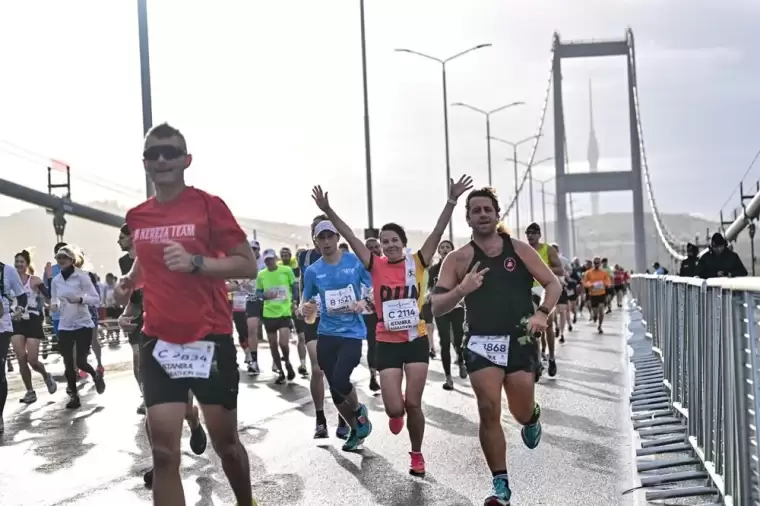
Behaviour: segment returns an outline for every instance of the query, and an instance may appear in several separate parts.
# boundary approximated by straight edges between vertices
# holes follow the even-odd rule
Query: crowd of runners
[[[503,391],[527,448],[537,448],[542,436],[541,409],[535,398],[535,385],[543,375],[557,376],[556,342],[565,343],[585,308],[601,335],[605,315],[620,306],[629,281],[628,272],[599,258],[583,262],[567,259],[556,246],[542,241],[542,230],[535,222],[525,229],[526,242],[513,238],[498,218],[501,211],[496,193],[490,187],[475,189],[468,175],[450,183],[449,195],[430,234],[418,250],[410,249],[405,228],[395,223],[384,224],[376,238],[360,239],[332,205],[328,193],[318,186],[312,189],[316,215],[311,224],[313,248],[299,251],[266,249],[247,237],[222,199],[185,184],[184,172],[192,162],[183,134],[172,126],[161,123],[146,135],[143,156],[145,169],[155,185],[156,196],[130,210],[119,233],[121,279],[109,274],[103,284],[85,268],[84,256],[75,246],[59,243],[42,277],[34,276],[28,251],[18,253],[14,265],[0,264],[0,431],[8,392],[5,361],[11,345],[27,392],[20,402],[30,404],[38,400],[31,381],[31,369],[41,375],[51,396],[58,386],[39,359],[45,311],[49,313],[65,368],[69,409],[78,409],[77,376],[90,375],[100,395],[106,387],[98,349],[96,368],[87,361],[92,346],[97,345],[98,318],[116,318],[132,347],[135,379],[142,398],[136,411],[145,415],[145,429],[152,447],[153,467],[144,474],[157,506],[185,505],[180,472],[180,441],[184,419],[191,429],[191,449],[202,455],[210,438],[239,505],[255,504],[247,454],[238,436],[239,348],[249,375],[269,374],[259,368],[259,342],[268,341],[274,383],[283,385],[299,376],[308,378],[316,414],[313,436],[317,440],[331,437],[325,411],[326,387],[339,414],[334,430],[345,452],[357,450],[371,437],[373,426],[350,378],[364,355],[370,370],[369,390],[381,393],[390,432],[400,434],[406,426],[409,441],[410,475],[425,476],[426,464],[423,455],[425,415],[422,403],[430,359],[440,357],[445,375],[444,390],[454,389],[453,361],[460,379],[468,378],[477,401],[482,449],[492,476],[485,506],[510,505],[506,442],[501,417]],[[472,240],[459,248],[441,237],[462,199]],[[291,339],[295,338],[298,363],[291,354]]]

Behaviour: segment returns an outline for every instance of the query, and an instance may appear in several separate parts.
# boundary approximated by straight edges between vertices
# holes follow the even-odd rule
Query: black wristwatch
[[[191,261],[193,268],[191,272],[191,273],[195,274],[199,273],[204,264],[204,257],[201,255],[193,255]]]
[[[538,312],[542,312],[543,313],[547,316],[549,316],[551,312],[549,309],[542,305],[543,306],[538,307],[537,310]]]

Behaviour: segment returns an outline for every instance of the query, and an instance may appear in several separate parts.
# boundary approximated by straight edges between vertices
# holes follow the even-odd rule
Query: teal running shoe
[[[359,437],[356,430],[352,428],[349,433],[348,437],[346,441],[342,447],[342,450],[348,452],[355,451],[364,443],[364,439]]]
[[[539,444],[541,440],[542,432],[542,426],[540,421],[533,424],[524,426],[522,427],[521,434],[522,439],[526,447],[530,449],[535,449]]]
[[[510,506],[511,492],[509,486],[508,479],[506,475],[493,477],[493,486],[491,495],[485,499],[484,506]]]
[[[356,432],[358,437],[363,440],[367,438],[371,434],[372,430],[372,425],[368,418],[368,410],[364,404],[360,404],[356,419],[357,419],[357,425]]]

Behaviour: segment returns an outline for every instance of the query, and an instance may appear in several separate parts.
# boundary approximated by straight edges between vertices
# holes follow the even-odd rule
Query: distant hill
[[[582,258],[589,258],[594,255],[607,256],[612,262],[619,263],[629,268],[634,267],[632,214],[628,213],[609,213],[594,217],[582,217],[576,220],[576,229],[578,250],[577,255]],[[52,226],[52,216],[41,209],[31,209],[0,218],[0,259],[7,262],[11,261],[15,253],[24,248],[31,250],[36,265],[40,267],[52,257],[55,238]],[[119,270],[117,260],[121,253],[116,242],[118,232],[113,228],[69,216],[65,237],[68,242],[79,245],[85,252],[94,270],[102,275]],[[310,244],[308,224],[297,225],[238,217],[240,224],[250,235],[254,231],[264,247],[279,248],[286,245],[295,248]],[[704,219],[683,214],[663,216],[670,231],[683,241],[693,241],[695,236],[705,237],[706,230],[717,231],[717,224]],[[646,225],[648,266],[656,260],[663,260],[667,257],[659,246],[652,217],[647,215]],[[123,214],[127,211],[113,202],[93,202],[90,206],[118,214]],[[427,235],[428,231],[408,231],[410,246],[420,246]],[[543,236],[549,241],[555,240],[554,224],[549,222]],[[463,245],[469,238],[462,237],[455,242]],[[740,254],[745,249],[746,243],[739,243]]]

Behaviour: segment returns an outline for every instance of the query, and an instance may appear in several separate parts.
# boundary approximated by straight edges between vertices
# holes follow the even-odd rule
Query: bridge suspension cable
[[[676,260],[680,261],[686,258],[681,252],[685,250],[685,244],[677,242],[667,229],[660,215],[653,192],[651,179],[646,155],[639,102],[635,54],[632,31],[629,28],[627,37],[628,43],[628,48],[630,55],[631,75],[633,76],[632,83],[633,98],[640,146],[639,146],[646,191],[653,219],[658,235],[660,241],[670,256]]]

